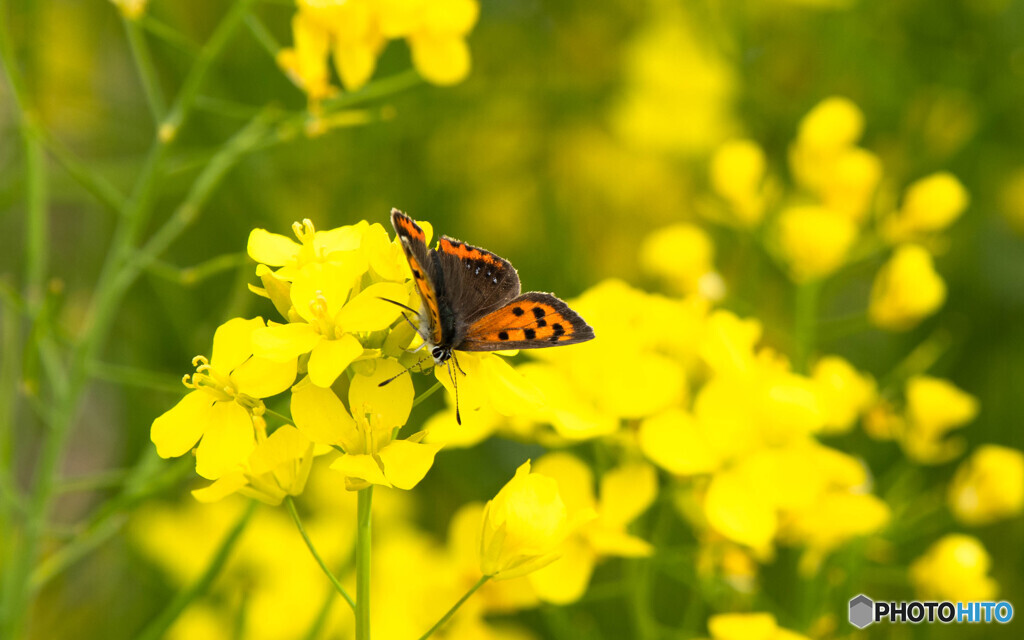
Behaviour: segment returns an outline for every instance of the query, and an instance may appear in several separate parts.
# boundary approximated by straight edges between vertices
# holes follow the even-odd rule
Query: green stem
[[[126,198],[121,192],[102,176],[96,173],[70,150],[52,136],[41,130],[36,130],[35,133],[50,154],[67,172],[83,188],[111,211],[119,215],[123,213],[127,202]]]
[[[416,407],[436,392],[441,389],[443,385],[439,380],[435,384],[415,398],[413,402],[412,407]]]
[[[49,254],[48,247],[47,181],[45,157],[42,145],[26,126],[22,130],[26,153],[27,187],[26,202],[28,212],[26,234],[26,260],[27,264],[26,283],[26,294],[30,307],[38,308],[43,300],[48,258]]]
[[[174,139],[184,122],[207,74],[215,61],[226,46],[235,30],[241,24],[255,0],[236,0],[207,42],[200,51],[179,92],[178,97],[169,114],[160,127],[160,139],[167,141]]]
[[[123,22],[133,58],[135,62],[149,108],[155,123],[160,123],[166,114],[166,103],[160,84],[158,75],[147,43],[138,23],[134,20],[123,17]]]
[[[485,575],[480,578],[444,615],[441,619],[430,628],[425,634],[420,637],[420,640],[426,640],[452,618],[453,616],[464,603],[482,586],[491,578]]]
[[[356,566],[356,604],[355,608],[356,640],[370,640],[370,579],[371,557],[371,512],[373,485],[358,492],[357,518]]]
[[[794,371],[803,374],[808,373],[810,355],[814,351],[816,343],[816,326],[818,306],[818,300],[821,288],[821,281],[813,281],[798,285],[796,291],[794,315]]]
[[[285,501],[288,510],[300,533],[307,546],[314,558],[337,591],[348,603],[350,607],[354,610],[356,609],[356,603],[347,592],[320,556],[308,535],[303,525],[296,508],[292,496],[286,496]]]
[[[253,14],[249,14],[246,18],[246,25],[255,38],[270,55],[275,61],[281,46],[260,19]]]
[[[180,592],[162,612],[136,637],[140,640],[158,640],[163,637],[184,610],[195,600],[205,594],[226,563],[234,547],[252,516],[258,504],[255,500],[250,502],[246,509],[225,537],[201,576],[187,590]]]

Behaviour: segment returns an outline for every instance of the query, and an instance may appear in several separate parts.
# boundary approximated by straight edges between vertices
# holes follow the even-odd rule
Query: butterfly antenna
[[[412,313],[418,318],[420,317],[420,313],[405,304],[383,297],[377,297],[380,299],[395,305]],[[427,339],[418,326],[403,312],[402,316],[405,320],[423,340]]]
[[[404,369],[404,370],[382,382],[377,386],[383,387],[399,377],[407,373],[415,367],[421,364],[426,358],[421,358],[421,359],[409,366]]]
[[[452,382],[454,388],[456,405],[456,416],[457,424],[461,425],[461,416],[459,406],[457,382],[457,378],[454,374],[452,364],[450,359],[447,366],[450,379]]]

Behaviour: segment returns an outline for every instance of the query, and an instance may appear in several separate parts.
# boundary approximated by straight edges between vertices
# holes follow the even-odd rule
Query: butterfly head
[[[435,364],[439,365],[444,363],[452,357],[452,351],[451,347],[435,346],[431,350],[431,354],[434,359]]]

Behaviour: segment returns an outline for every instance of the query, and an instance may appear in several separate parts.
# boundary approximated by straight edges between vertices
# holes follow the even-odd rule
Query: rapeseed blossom
[[[335,94],[338,90],[332,86],[328,61],[329,57],[345,91],[355,91],[363,87],[374,74],[378,58],[389,40],[404,38],[410,46],[414,67],[427,81],[439,85],[455,84],[465,79],[470,69],[470,53],[465,40],[478,18],[479,8],[476,0],[443,0],[439,2],[420,0],[299,0],[298,11],[292,19],[293,47],[278,52],[278,64],[299,88],[307,94],[312,111],[317,112],[320,101]]]
[[[794,280],[800,282],[818,279],[830,274],[843,264],[858,233],[856,224],[848,217],[821,207],[808,206],[786,208],[778,217],[779,251],[789,267]]]
[[[765,212],[767,195],[766,184],[767,161],[763,149],[752,140],[737,139],[724,143],[714,152],[709,165],[709,180],[712,190],[727,203],[728,211],[722,218],[741,228],[754,228],[761,222]]]
[[[1024,455],[1018,450],[996,445],[982,445],[961,463],[950,485],[948,496],[949,507],[958,521],[971,526],[980,526],[1020,514],[1024,507]]]
[[[593,489],[594,476],[587,466],[570,454],[555,452],[540,458],[534,466],[534,472],[555,479],[571,519],[586,519],[567,541],[559,559],[546,567],[530,574],[529,579],[540,598],[548,602],[564,604],[576,601],[586,592],[593,570],[600,558],[611,556],[633,558],[650,556],[654,550],[650,543],[626,532],[627,526],[647,509],[656,497],[658,489],[657,477],[653,467],[643,463],[627,464],[607,472],[600,478],[600,498],[595,497]],[[590,513],[597,514],[592,520]]]
[[[710,616],[708,623],[708,629],[712,640],[808,640],[807,636],[779,627],[775,616],[769,613],[729,613]]]
[[[948,534],[931,545],[924,554],[913,562],[909,570],[911,581],[921,599],[928,599],[958,601],[991,600],[997,594],[997,583],[988,575],[991,565],[991,558],[980,541],[973,537],[961,534]]]
[[[549,564],[558,558],[560,547],[572,531],[573,526],[555,480],[530,471],[530,461],[517,468],[515,475],[484,508],[480,545],[480,568],[483,575],[501,579],[508,579],[529,574]],[[576,517],[586,518],[588,514],[581,514]]]
[[[969,196],[965,188],[956,177],[947,172],[941,172],[921,179],[908,186],[900,209],[884,219],[882,233],[890,242],[905,242],[930,234],[942,231],[960,217],[969,204]]]
[[[946,286],[940,275],[935,271],[932,257],[923,247],[912,244],[898,246],[889,261],[879,270],[872,285],[868,310],[870,321],[880,328],[897,331],[913,328],[923,319],[936,311],[945,302]]]
[[[909,458],[922,463],[932,464],[945,462],[960,454],[964,446],[963,440],[946,438],[950,431],[963,427],[974,419],[979,409],[977,400],[948,381],[928,376],[916,376],[907,381],[905,393],[906,397],[906,431],[900,442]]]
[[[253,355],[252,334],[265,326],[262,318],[247,319],[235,318],[222,325],[216,330],[211,360],[199,355],[193,361],[197,372],[183,379],[185,386],[193,389],[174,407],[156,419],[152,424],[151,437],[161,458],[175,457],[185,454],[199,441],[196,453],[196,470],[201,476],[213,480],[238,469],[246,460],[256,446],[256,431],[253,420],[263,415],[265,408],[262,399],[278,394],[288,388],[296,378],[297,358],[275,361]]]

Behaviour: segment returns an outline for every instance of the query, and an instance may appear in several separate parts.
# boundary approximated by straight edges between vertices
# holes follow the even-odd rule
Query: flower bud
[[[526,575],[549,564],[558,557],[556,550],[568,536],[570,528],[567,510],[554,479],[538,474],[530,474],[529,460],[518,468],[515,475],[485,507],[482,526],[480,557],[481,572],[500,580]]]

